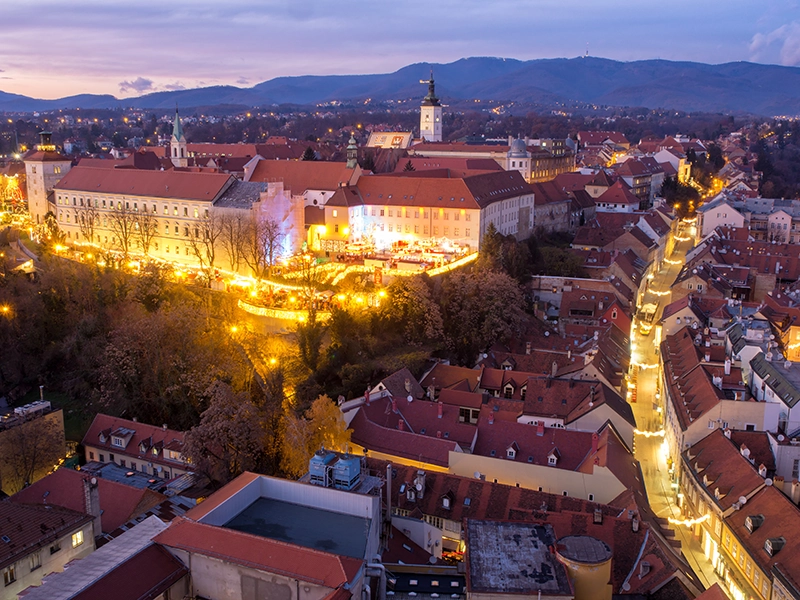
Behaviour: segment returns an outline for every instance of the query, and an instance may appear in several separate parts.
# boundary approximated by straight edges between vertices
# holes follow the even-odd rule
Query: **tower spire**
[[[182,125],[180,120],[178,108],[176,103],[176,108],[174,121],[173,126],[173,139],[178,142],[185,141],[185,137],[183,132]]]

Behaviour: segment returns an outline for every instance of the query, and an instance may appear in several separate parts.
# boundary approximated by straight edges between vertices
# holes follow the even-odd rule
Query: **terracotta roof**
[[[706,489],[709,498],[718,505],[723,512],[728,510],[742,496],[748,498],[756,491],[764,486],[764,478],[759,475],[756,469],[732,442],[723,434],[722,430],[718,429],[695,444],[683,453],[683,460],[688,472],[692,474],[700,486]]]
[[[444,438],[436,438],[436,430],[432,431],[433,435],[425,435],[397,429],[399,420],[403,417],[392,413],[393,422],[388,422],[386,427],[382,426],[371,421],[363,410],[359,409],[349,425],[352,430],[351,438],[353,442],[369,450],[406,459],[419,461],[444,467],[449,464],[449,452],[457,450],[458,446],[457,442]]]
[[[89,446],[144,461],[164,465],[186,467],[182,462],[164,458],[164,449],[169,449],[180,452],[183,445],[184,433],[147,424],[102,414],[97,414],[82,441],[84,447]],[[112,433],[117,433],[128,441],[125,447],[114,446],[111,439]],[[101,442],[101,433],[105,440]]]
[[[767,486],[752,496],[741,509],[732,513],[726,520],[726,524],[734,533],[750,556],[764,572],[770,573],[774,565],[779,564],[786,572],[795,574],[800,572],[800,512],[790,499],[773,486]],[[785,541],[785,545],[770,556],[765,550],[766,540],[777,540],[781,538]],[[747,529],[746,524],[748,517],[763,516],[763,521],[752,532]]]
[[[70,170],[54,187],[56,192],[79,192],[95,194],[118,194],[130,197],[137,196],[213,202],[233,183],[234,179],[232,175],[217,173],[201,173],[172,170],[168,171],[152,171],[133,169],[113,169],[78,166]]]
[[[638,207],[640,203],[640,199],[631,193],[629,187],[621,180],[619,180],[611,186],[596,199],[596,203],[610,203],[626,205],[635,205]]]
[[[71,159],[57,152],[45,151],[35,151],[24,156],[23,160],[26,162],[71,162]]]
[[[101,512],[101,526],[103,532],[111,532],[129,520],[166,500],[165,496],[147,488],[141,489],[98,478],[98,493]],[[72,469],[62,468],[27,487],[10,498],[12,502],[32,504],[54,505],[80,512],[87,512],[84,493],[84,481],[88,476]]]
[[[463,178],[437,178],[414,176],[399,176],[392,174],[377,176],[367,175],[360,177],[356,186],[344,187],[339,189],[328,203],[332,205],[356,206],[363,205],[400,206],[421,206],[437,208],[450,208],[479,209],[499,201],[524,195],[532,194],[531,188],[518,171],[499,171],[470,176]]]
[[[0,544],[0,569],[21,559],[33,551],[41,548],[91,522],[93,517],[84,513],[52,505],[46,506],[16,503],[7,501],[0,501],[0,536],[6,536],[11,541]]]
[[[499,163],[490,158],[446,157],[412,157],[405,159],[398,160],[395,172],[404,172],[407,163],[410,161],[416,172],[444,169],[449,172],[449,176],[456,177],[463,177],[482,172],[503,170]]]
[[[729,596],[725,592],[720,586],[719,583],[714,583],[713,585],[697,597],[695,600],[729,600]]]
[[[551,182],[560,189],[569,192],[573,192],[579,190],[584,191],[587,184],[588,184],[593,180],[595,176],[578,172],[572,173],[562,173],[556,176]]]
[[[351,183],[355,170],[346,168],[346,163],[319,161],[299,161],[259,160],[248,181],[265,182],[283,182],[285,190],[291,190],[293,194],[300,195],[309,190],[320,190],[333,192],[341,186]]]
[[[216,558],[258,570],[290,577],[333,588],[353,581],[363,565],[363,561],[234,530],[196,522],[184,517],[179,517],[167,528],[152,540],[157,543],[169,547]]]
[[[183,577],[189,574],[188,568],[165,549],[155,544],[151,544],[143,550],[125,561],[88,587],[72,597],[72,600],[104,600],[112,597],[121,600],[154,600],[158,598]]]
[[[532,183],[531,187],[534,193],[534,204],[537,206],[567,202],[571,202],[571,198],[564,190],[560,188],[553,182],[543,182],[539,183]]]
[[[485,401],[485,394],[449,389],[442,389],[438,396],[438,401],[444,404],[455,406],[479,409]]]
[[[462,382],[466,382],[469,389],[466,391],[474,391],[477,387],[481,372],[480,370],[457,366],[441,363],[437,363],[429,372],[424,375],[420,383],[426,389],[432,385],[437,389],[452,388]]]
[[[441,564],[442,562],[413,541],[394,525],[392,525],[386,549],[381,556],[383,564],[405,564],[422,565]]]
[[[769,476],[775,473],[776,466],[775,459],[769,437],[769,433],[761,431],[754,431],[732,430],[730,439],[734,446],[740,449],[744,445],[749,451],[749,458],[757,469],[762,463],[766,468]]]
[[[607,141],[609,141],[615,144],[629,144],[628,140],[622,133],[614,131],[579,131],[577,135],[579,141],[584,145],[600,145]]]
[[[411,395],[414,399],[420,399],[425,395],[425,391],[410,371],[405,367],[384,378],[379,382],[393,398],[405,400],[407,396]]]

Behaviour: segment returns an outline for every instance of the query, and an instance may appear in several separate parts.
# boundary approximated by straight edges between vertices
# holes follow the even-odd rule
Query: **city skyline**
[[[112,5],[91,0],[72,3],[68,9],[44,0],[5,4],[0,10],[0,18],[8,24],[0,43],[0,91],[42,98],[55,98],[84,93],[109,94],[122,98],[160,91],[220,85],[251,86],[278,76],[377,73],[391,72],[414,62],[445,63],[474,55],[526,59],[580,56],[587,51],[593,56],[625,61],[657,58],[712,63],[748,61],[789,66],[800,66],[800,9],[794,0],[773,0],[764,3],[680,2],[633,8],[616,0],[599,5],[575,0],[557,3],[549,0],[534,3],[505,0],[488,2],[447,0],[438,3],[370,4],[355,0],[344,5],[316,0],[299,3],[272,0],[256,7],[246,3],[177,2],[165,7],[149,0],[135,5]]]

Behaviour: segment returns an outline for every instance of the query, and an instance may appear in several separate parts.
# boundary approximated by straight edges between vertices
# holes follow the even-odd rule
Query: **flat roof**
[[[538,591],[545,595],[570,595],[572,590],[565,568],[550,549],[556,542],[552,525],[515,522],[467,520],[467,557],[468,591],[476,592],[532,595]]]
[[[360,559],[364,558],[370,523],[369,519],[301,505],[274,499],[261,497],[222,526],[250,534],[286,542],[339,555]]]

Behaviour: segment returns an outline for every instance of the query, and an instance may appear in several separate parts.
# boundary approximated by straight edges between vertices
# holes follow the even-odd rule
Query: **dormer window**
[[[155,456],[159,455],[158,454],[158,449],[157,447],[153,447],[152,450],[152,454]]]
[[[769,556],[774,556],[782,549],[786,541],[782,536],[778,538],[769,538],[765,541],[764,545],[764,549]]]
[[[140,453],[142,453],[146,452],[146,447],[143,441],[139,446]]]
[[[507,399],[511,399],[513,395],[514,391],[514,388],[512,384],[507,384],[504,388],[504,397]]]
[[[548,465],[553,466],[555,466],[557,463],[557,458],[556,456],[551,454],[551,455],[548,456]]]
[[[101,443],[105,443],[107,439],[105,435],[101,432],[99,435],[99,440]]]
[[[124,448],[125,444],[123,438],[116,436],[112,436],[112,445],[117,447]]]
[[[507,458],[512,459],[514,459],[516,455],[516,451],[512,448],[508,448],[507,451]]]
[[[444,497],[442,500],[442,505],[444,509],[450,509],[450,498],[448,497]]]
[[[751,515],[746,518],[745,523],[745,527],[748,531],[752,533],[762,525],[764,521],[764,517],[761,513],[757,515]]]

